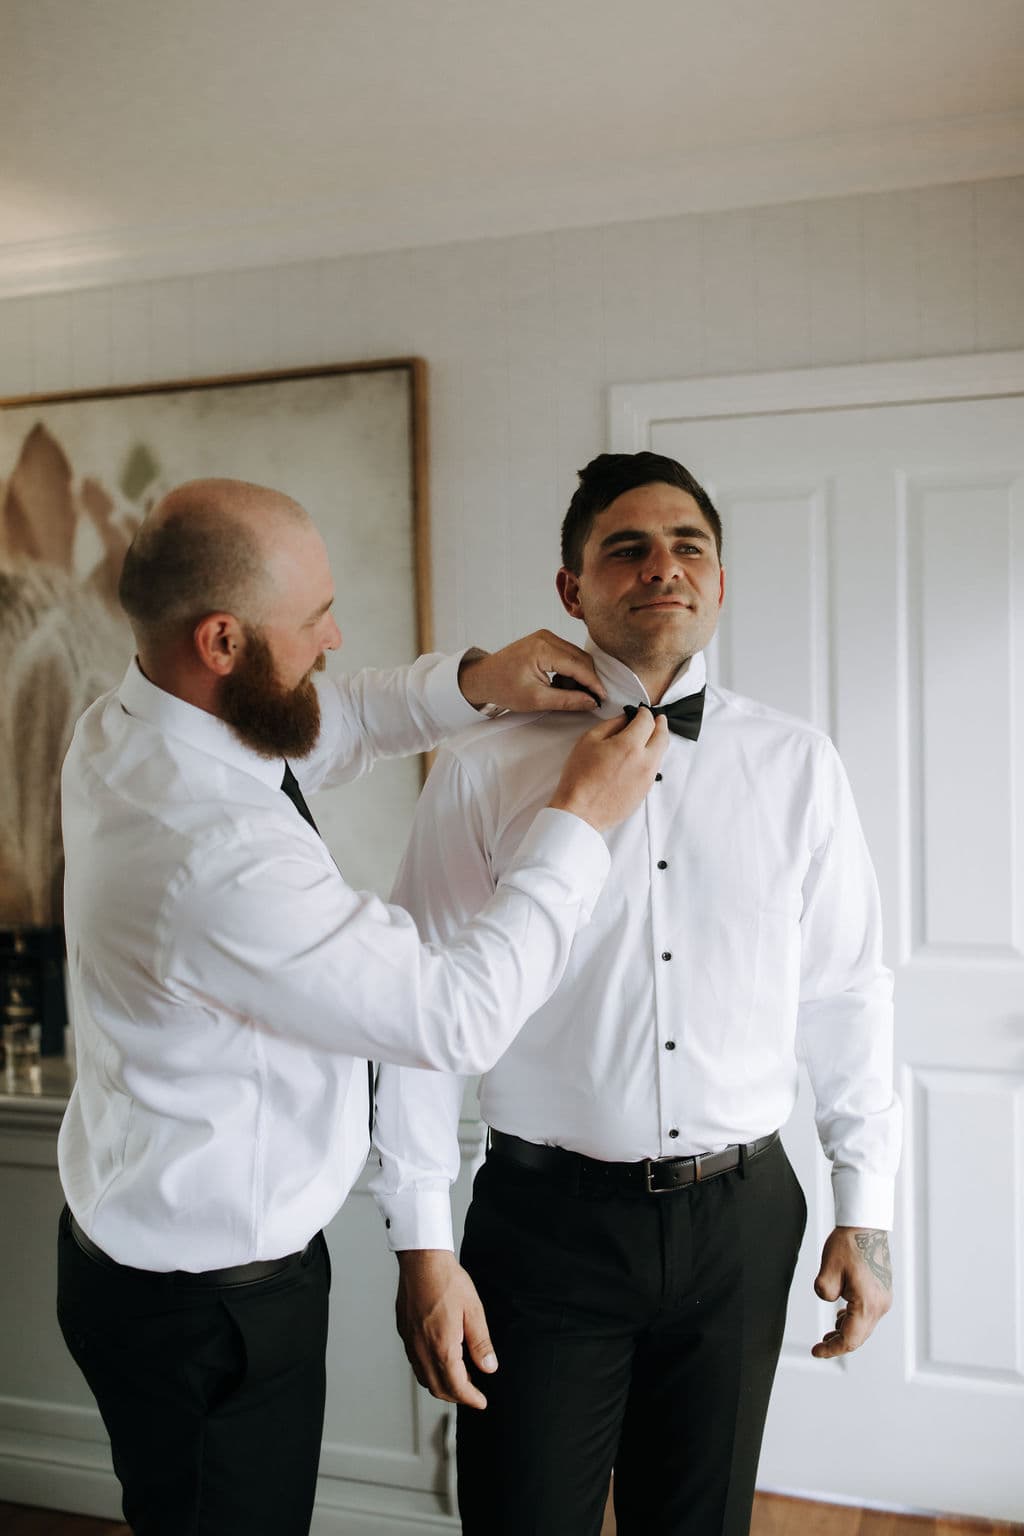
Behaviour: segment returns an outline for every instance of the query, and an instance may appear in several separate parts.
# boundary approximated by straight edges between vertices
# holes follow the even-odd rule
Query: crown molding
[[[671,156],[598,176],[507,182],[500,186],[463,185],[446,196],[436,188],[382,187],[380,196],[361,205],[280,205],[269,211],[234,213],[202,222],[115,228],[36,241],[0,243],[0,298],[291,264],[354,255],[854,195],[873,194],[1024,175],[1024,111],[883,127],[872,131],[763,143]]]

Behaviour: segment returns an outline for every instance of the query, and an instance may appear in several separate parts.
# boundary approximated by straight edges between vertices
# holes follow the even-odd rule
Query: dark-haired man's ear
[[[193,634],[193,642],[198,659],[211,672],[218,676],[226,676],[231,673],[244,650],[244,634],[238,621],[233,615],[226,613],[215,613],[206,616],[196,625]]]
[[[563,605],[567,612],[573,617],[580,620],[585,619],[579,596],[579,579],[575,574],[563,566],[556,575],[556,589]]]

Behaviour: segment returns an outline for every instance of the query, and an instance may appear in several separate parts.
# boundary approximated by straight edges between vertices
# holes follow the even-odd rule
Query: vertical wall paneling
[[[112,382],[111,309],[111,292],[106,289],[85,289],[71,294],[71,330],[72,388],[104,387]]]
[[[73,388],[75,377],[89,371],[86,365],[76,370],[73,354],[73,294],[54,294],[34,300],[32,311],[32,333],[31,378],[26,380],[24,392],[47,393]],[[103,368],[102,357],[92,361],[98,374]]]
[[[235,364],[235,322],[232,314],[235,286],[242,276],[231,273],[214,273],[193,277],[191,281],[192,295],[189,315],[190,329],[190,348],[193,366],[198,377],[215,376],[240,371]],[[250,317],[254,326],[261,325],[261,318],[255,313]]]
[[[126,386],[154,380],[152,356],[151,306],[152,294],[150,285],[138,285],[111,295],[110,314],[111,384]],[[85,359],[79,359],[81,367]]]
[[[604,366],[609,377],[621,379],[644,377],[650,355],[651,339],[656,325],[655,296],[652,288],[651,253],[660,226],[647,221],[609,227],[597,232],[602,258],[602,313],[604,336]]]
[[[875,358],[917,357],[920,353],[922,337],[919,277],[918,208],[913,197],[888,194],[867,199],[864,213],[864,307],[866,355]]]
[[[945,331],[951,352],[970,351],[979,345],[976,283],[977,240],[975,189],[967,185],[923,189],[917,194],[919,249],[918,267],[919,301],[922,335],[927,336],[940,327]]]
[[[470,638],[488,647],[510,633],[513,602],[509,579],[510,512],[513,490],[507,471],[508,454],[509,386],[504,242],[494,241],[480,247],[465,245],[452,250],[452,264],[446,272],[447,308],[455,334],[465,339],[459,363],[461,376],[459,417],[453,425],[459,442],[462,481],[457,518],[457,549],[461,610]],[[445,608],[449,594],[435,593],[435,611]]]
[[[282,367],[314,366],[331,362],[328,334],[325,319],[324,280],[328,262],[320,261],[287,265],[276,269],[274,276],[275,333],[278,345],[278,364]]]
[[[665,378],[699,374],[710,370],[706,361],[703,315],[703,244],[700,237],[701,219],[697,214],[659,222],[651,227],[647,253],[649,279],[651,291],[651,321],[650,350],[644,377]]]
[[[587,381],[596,377],[608,381],[605,341],[605,261],[598,230],[558,232],[553,237],[555,290],[554,305],[556,368],[552,384],[552,406],[555,413],[558,484],[571,494],[577,470],[604,446],[603,400],[588,388]],[[617,294],[610,301],[618,305]]]
[[[814,366],[861,361],[865,357],[864,244],[863,224],[867,199],[846,199],[814,201],[804,209],[807,233],[807,273],[811,359]]]
[[[764,210],[754,227],[754,268],[756,345],[757,367],[765,366],[764,358],[772,359],[771,367],[808,367],[813,361],[812,347],[807,211],[806,205],[799,204]]]
[[[280,354],[277,320],[276,276],[272,268],[232,274],[229,291],[221,293],[220,299],[225,311],[225,320],[228,328],[231,372],[272,371]]]
[[[710,215],[701,222],[703,289],[703,353],[706,367],[713,372],[729,373],[750,370],[766,364],[757,355],[756,291],[754,267],[754,232],[759,217],[747,209],[734,212]]]
[[[976,286],[978,313],[978,346],[982,349],[998,349],[1016,345],[1024,327],[1024,242],[1020,233],[1024,227],[1024,179],[1017,178],[1007,181],[978,183],[974,189],[977,222],[975,238]]]
[[[197,377],[202,370],[197,366],[192,344],[193,318],[195,305],[192,280],[183,278],[146,285],[150,294],[151,360],[155,381]],[[222,360],[217,372],[231,371]]]
[[[507,257],[504,280],[508,377],[508,415],[507,460],[509,536],[507,545],[511,595],[524,629],[570,624],[554,592],[554,575],[559,563],[559,528],[573,486],[559,482],[557,419],[550,409],[550,394],[557,366],[554,246],[549,234],[506,241]]]
[[[368,268],[368,258],[358,256],[325,262],[321,268],[318,295],[314,287],[307,302],[320,301],[319,317],[322,329],[323,343],[328,352],[327,361],[357,361],[384,353],[375,352],[375,339],[367,322],[366,283]],[[298,267],[293,270],[299,273],[304,268]]]
[[[34,335],[35,301],[28,299],[9,299],[0,304],[0,398],[30,392],[34,385]]]

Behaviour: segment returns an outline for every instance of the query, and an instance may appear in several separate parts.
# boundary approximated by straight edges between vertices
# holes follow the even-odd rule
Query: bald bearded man
[[[652,782],[668,737],[647,711],[623,729],[606,722],[586,733],[492,899],[446,948],[422,945],[406,913],[349,888],[318,836],[302,792],[356,777],[381,757],[424,751],[474,718],[486,702],[517,710],[590,706],[586,692],[558,693],[547,679],[556,670],[599,692],[589,656],[543,632],[496,653],[422,657],[409,667],[333,680],[315,676],[340,642],[327,551],[306,511],[281,493],[234,481],[195,481],[172,492],[145,520],[126,558],[119,591],[138,646],[124,681],[81,716],[65,765],[62,784],[68,956],[79,1075],[59,1137],[59,1167],[67,1201],[59,1236],[58,1319],[108,1428],[127,1521],[138,1535],[301,1536],[310,1525],[323,1416],[329,1265],[322,1233],[359,1174],[369,1146],[367,1058],[461,1073],[487,1070],[559,981],[576,927],[587,920],[608,868],[601,831],[633,811]]]

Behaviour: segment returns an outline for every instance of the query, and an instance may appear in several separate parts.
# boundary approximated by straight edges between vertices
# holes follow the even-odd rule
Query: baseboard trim
[[[370,1484],[344,1483],[337,1479],[321,1479],[311,1529],[311,1536],[457,1536],[459,1522],[455,1517],[420,1507],[430,1496]],[[76,1465],[39,1454],[14,1455],[0,1452],[0,1502],[20,1504],[117,1521],[122,1519],[120,1488],[112,1470]]]

